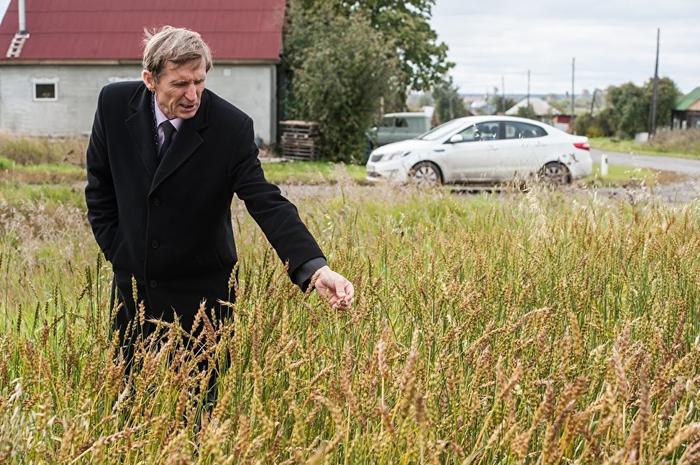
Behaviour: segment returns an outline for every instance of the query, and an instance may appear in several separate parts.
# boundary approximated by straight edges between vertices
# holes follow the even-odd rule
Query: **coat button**
[[[152,202],[155,207],[159,207],[161,204],[161,202],[159,198],[154,198],[152,201]]]
[[[151,246],[153,249],[157,249],[159,246],[159,242],[157,240],[153,240],[151,244]]]
[[[158,285],[157,281],[155,280],[151,280],[149,284],[151,288],[156,288]]]

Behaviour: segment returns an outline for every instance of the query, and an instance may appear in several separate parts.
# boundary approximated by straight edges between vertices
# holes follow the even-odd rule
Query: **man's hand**
[[[331,305],[335,309],[345,309],[351,306],[354,294],[354,288],[351,282],[341,275],[332,270],[328,266],[324,266],[315,272],[310,284],[315,287],[321,297]]]

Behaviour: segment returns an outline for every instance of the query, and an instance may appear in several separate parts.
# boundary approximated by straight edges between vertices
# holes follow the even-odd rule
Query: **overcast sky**
[[[527,89],[527,69],[531,70],[531,93],[563,93],[571,89],[571,72],[572,56],[576,59],[575,90],[601,88],[629,81],[639,84],[653,76],[657,27],[661,27],[661,39],[659,75],[671,77],[685,94],[700,85],[700,0],[594,0],[573,2],[558,0],[493,0],[478,2],[459,0],[437,0],[433,13],[432,25],[440,37],[449,47],[449,59],[456,64],[451,73],[462,93],[478,93],[493,92],[493,86],[501,87],[501,75],[505,81],[505,93],[525,93]]]
[[[685,94],[700,84],[700,0],[599,0],[577,1],[555,0],[491,0],[485,1],[437,0],[433,13],[432,25],[440,37],[449,47],[449,59],[456,64],[451,73],[463,93],[492,93],[494,85],[500,89],[503,75],[506,93],[525,93],[527,89],[527,70],[531,70],[531,93],[564,93],[571,89],[571,60],[576,57],[575,93],[585,88],[591,90],[630,81],[640,84],[653,75],[657,27],[661,27],[660,76],[670,76]],[[0,0],[0,15],[4,12],[9,0]]]

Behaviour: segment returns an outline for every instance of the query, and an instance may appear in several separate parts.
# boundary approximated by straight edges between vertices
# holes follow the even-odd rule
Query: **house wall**
[[[0,65],[0,130],[22,135],[63,136],[89,134],[91,128],[99,91],[105,85],[114,80],[140,79],[141,67],[137,65]],[[207,76],[207,87],[251,116],[255,124],[255,132],[266,144],[276,139],[276,69],[274,64],[248,65],[215,65]],[[34,101],[34,81],[38,80],[57,80],[57,97],[55,101]]]

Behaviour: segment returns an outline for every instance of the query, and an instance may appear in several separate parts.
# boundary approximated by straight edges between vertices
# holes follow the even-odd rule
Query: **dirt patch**
[[[565,192],[574,195],[594,195],[634,203],[646,201],[659,200],[670,203],[687,203],[700,198],[700,178],[691,178],[671,172],[660,172],[660,177],[654,185],[650,186],[643,183],[612,187],[591,187],[572,185],[560,188]],[[379,199],[406,195],[418,188],[414,186],[398,186],[386,184],[365,186],[367,185],[347,184],[323,185],[283,185],[279,186],[285,196],[294,202],[323,201],[345,196],[356,198],[365,196],[374,199]],[[515,190],[481,189],[453,188],[449,191],[456,195],[475,195],[487,193],[510,195],[525,195]]]

